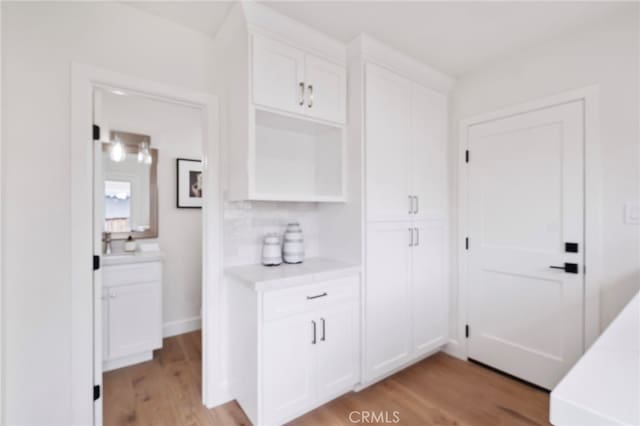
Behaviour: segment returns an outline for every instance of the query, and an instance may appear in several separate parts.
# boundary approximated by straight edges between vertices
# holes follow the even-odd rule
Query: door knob
[[[559,269],[563,270],[567,273],[571,273],[576,274],[578,273],[578,264],[574,263],[565,263],[564,266],[550,266],[550,268],[555,269]]]

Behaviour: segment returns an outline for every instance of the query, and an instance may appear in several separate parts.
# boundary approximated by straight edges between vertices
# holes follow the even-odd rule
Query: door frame
[[[220,189],[220,159],[218,109],[218,98],[213,95],[151,81],[79,63],[71,63],[71,99],[70,142],[71,174],[70,191],[71,213],[71,346],[72,360],[71,385],[72,425],[94,424],[94,403],[93,399],[94,371],[93,270],[92,266],[93,244],[93,144],[92,132],[93,92],[95,87],[109,87],[121,89],[147,97],[197,108],[202,112],[203,134],[203,175],[209,189],[203,196],[203,231],[202,328],[202,389],[203,405],[211,407],[229,400],[224,368],[223,327],[224,314],[222,268],[222,193]]]
[[[468,322],[468,253],[463,240],[468,233],[468,169],[466,165],[466,151],[468,147],[468,128],[473,125],[547,108],[576,101],[584,101],[584,199],[585,227],[584,231],[586,272],[584,276],[583,317],[583,352],[587,350],[600,334],[600,292],[602,273],[602,175],[598,99],[598,85],[593,85],[501,109],[491,112],[463,119],[459,123],[458,150],[456,154],[458,200],[457,237],[454,243],[457,247],[458,297],[456,327],[447,347],[447,352],[456,357],[467,359],[468,353],[468,342],[465,336],[465,327]]]

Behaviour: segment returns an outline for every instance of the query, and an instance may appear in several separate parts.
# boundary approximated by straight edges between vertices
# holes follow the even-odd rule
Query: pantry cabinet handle
[[[317,341],[316,336],[316,322],[317,321],[313,320],[310,322],[312,323],[313,333],[313,337],[312,344],[314,344],[315,345]]]
[[[409,233],[410,237],[410,240],[409,247],[413,247],[414,243],[413,234],[413,228],[408,228]]]
[[[307,299],[310,300],[319,298],[323,297],[328,296],[328,293],[326,292],[323,293],[318,295],[311,296],[307,296]]]
[[[305,97],[305,86],[304,82],[300,82],[299,84],[300,90],[300,99],[299,104],[300,106],[304,105]]]
[[[313,107],[313,99],[314,101],[313,94],[313,85],[309,84],[311,85],[308,85],[309,93],[309,98],[308,107],[311,108]]]
[[[323,341],[327,340],[326,339],[326,334],[325,319],[323,318],[321,318],[322,328],[322,336],[320,340]]]
[[[419,246],[420,244],[420,235],[419,228],[415,227],[417,228],[414,228],[416,233],[416,241],[415,246]]]

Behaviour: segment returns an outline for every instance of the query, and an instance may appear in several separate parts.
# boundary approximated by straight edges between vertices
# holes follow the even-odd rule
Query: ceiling
[[[595,2],[466,2],[338,1],[263,1],[266,5],[281,13],[317,29],[339,40],[347,42],[363,32],[447,73],[458,76],[493,59],[553,38],[613,13],[637,13],[636,3],[607,1]],[[127,2],[132,6],[191,28],[213,37],[230,9],[232,2],[176,2]]]

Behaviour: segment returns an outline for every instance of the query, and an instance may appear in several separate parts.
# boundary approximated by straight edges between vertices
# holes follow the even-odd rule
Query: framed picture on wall
[[[202,208],[202,187],[203,183],[202,168],[202,162],[199,160],[177,158],[177,208]]]

